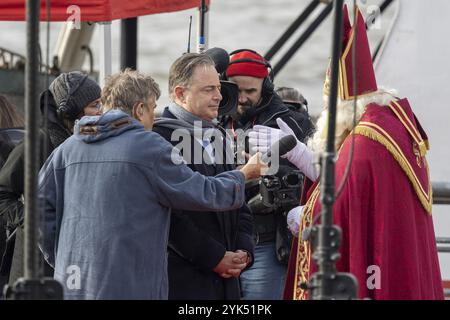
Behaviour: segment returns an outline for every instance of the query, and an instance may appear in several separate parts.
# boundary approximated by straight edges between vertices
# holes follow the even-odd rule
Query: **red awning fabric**
[[[200,6],[201,0],[99,0],[50,0],[50,17],[52,21],[66,21],[77,11],[68,10],[70,6],[74,5],[79,7],[80,17],[80,21],[109,21],[117,19],[122,19],[152,14],[184,10]],[[0,0],[0,21],[25,21],[25,0]],[[46,0],[41,0],[41,21],[47,21],[46,12]],[[209,0],[205,1],[209,4]]]

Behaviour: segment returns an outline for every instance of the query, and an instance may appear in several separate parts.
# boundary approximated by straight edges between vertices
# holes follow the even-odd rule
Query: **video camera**
[[[248,205],[254,214],[261,217],[267,217],[273,213],[272,223],[275,228],[275,251],[278,262],[286,265],[288,263],[292,241],[292,234],[288,231],[286,222],[287,214],[291,209],[299,205],[300,196],[304,178],[304,176],[299,170],[291,170],[283,175],[272,175],[262,176],[259,180],[259,193],[250,199]]]
[[[292,170],[280,177],[275,175],[262,176],[259,182],[259,194],[250,199],[248,203],[253,212],[263,213],[268,212],[281,211],[286,214],[291,209],[299,205],[300,192],[303,184],[304,176],[299,170]]]
[[[220,79],[221,87],[221,91],[222,99],[219,106],[219,116],[232,115],[236,113],[238,102],[239,93],[238,86],[234,83],[224,79]],[[214,61],[216,70],[220,75],[224,74],[229,64],[229,55],[227,51],[222,48],[214,47],[206,50],[204,54],[210,57]]]

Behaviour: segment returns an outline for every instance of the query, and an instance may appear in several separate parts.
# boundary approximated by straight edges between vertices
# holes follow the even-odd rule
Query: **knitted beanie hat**
[[[75,120],[79,114],[83,112],[84,108],[93,101],[101,97],[101,88],[96,82],[90,79],[87,75],[77,71],[64,73],[58,76],[50,85],[49,89],[53,96],[58,108],[58,112],[61,116],[70,120]]]

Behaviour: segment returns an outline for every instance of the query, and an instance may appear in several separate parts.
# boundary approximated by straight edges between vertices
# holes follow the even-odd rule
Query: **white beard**
[[[345,139],[352,130],[354,126],[353,121],[353,100],[340,100],[338,97],[337,106],[336,133],[335,134],[335,152],[339,149]],[[358,98],[356,109],[356,124],[358,123],[365,111],[367,105],[374,103],[383,106],[387,105],[395,98],[396,94],[395,90],[391,90],[379,89],[379,90],[371,94]],[[316,131],[312,137],[308,141],[307,145],[314,153],[321,153],[325,151],[326,145],[328,125],[328,107],[321,114],[316,125]],[[328,96],[323,95],[324,105],[328,105]]]

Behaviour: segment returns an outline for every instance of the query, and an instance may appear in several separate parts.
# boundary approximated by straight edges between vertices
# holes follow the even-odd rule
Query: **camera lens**
[[[301,177],[300,173],[296,172],[292,172],[292,173],[287,174],[282,178],[284,183],[287,187],[294,187],[298,186],[301,182]]]

